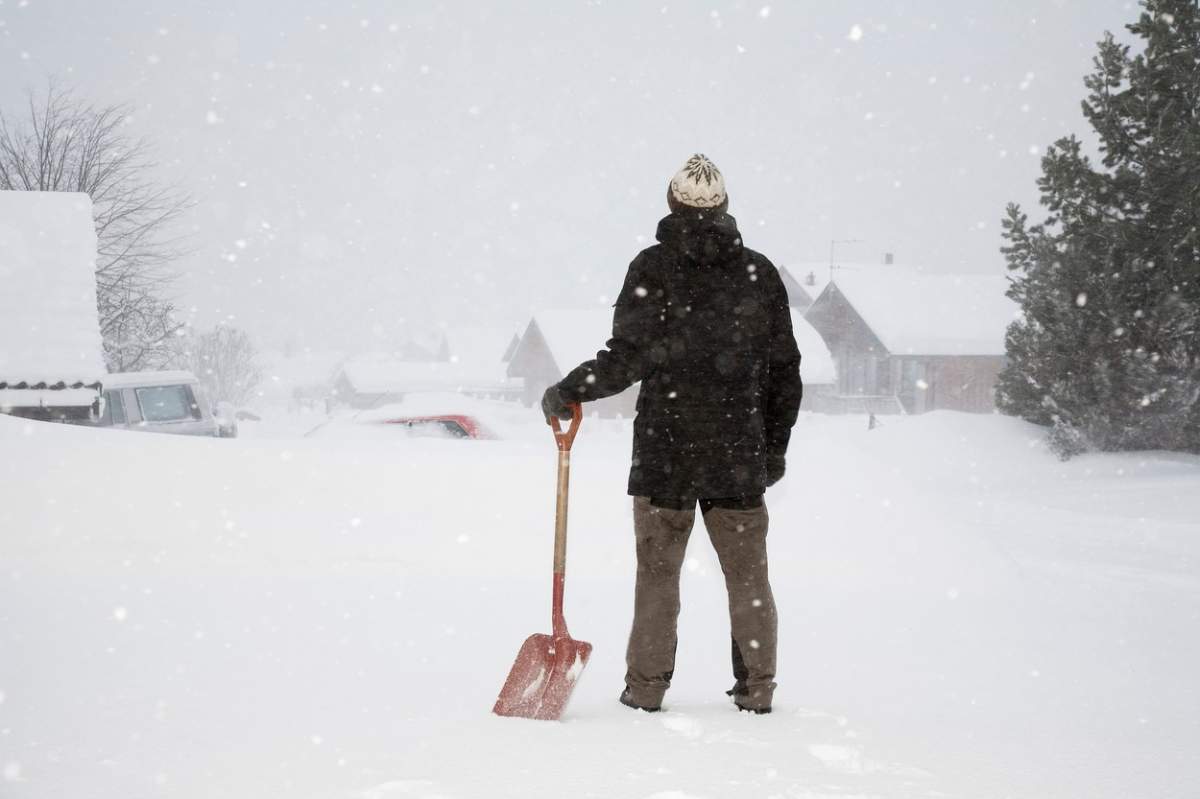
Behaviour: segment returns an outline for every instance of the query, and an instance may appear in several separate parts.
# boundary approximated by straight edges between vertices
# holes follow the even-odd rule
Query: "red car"
[[[452,438],[490,439],[495,437],[475,419],[469,416],[458,414],[447,414],[444,415],[418,416],[379,420],[378,423],[392,425],[405,425],[415,434],[422,435],[443,436]]]

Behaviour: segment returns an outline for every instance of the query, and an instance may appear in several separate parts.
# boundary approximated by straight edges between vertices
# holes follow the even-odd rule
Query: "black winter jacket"
[[[776,269],[766,257],[743,246],[734,218],[720,211],[687,210],[670,214],[658,224],[658,244],[643,251],[632,261],[615,307],[612,336],[605,349],[570,372],[557,386],[568,400],[587,401],[614,395],[640,380],[629,494],[644,496],[692,498],[753,496],[765,490],[767,457],[784,455],[801,401],[800,357],[793,334],[786,290]]]

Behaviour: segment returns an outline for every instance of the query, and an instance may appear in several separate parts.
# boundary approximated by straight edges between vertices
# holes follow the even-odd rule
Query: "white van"
[[[236,420],[230,419],[227,423],[216,418],[197,378],[189,371],[176,370],[121,373],[105,375],[102,379],[103,408],[97,425],[135,430],[199,436],[230,437],[236,436]]]

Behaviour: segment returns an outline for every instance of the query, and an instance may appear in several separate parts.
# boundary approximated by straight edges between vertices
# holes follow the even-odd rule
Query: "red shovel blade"
[[[494,714],[542,720],[558,720],[564,713],[574,687],[592,652],[592,645],[566,636],[555,637],[536,633],[525,640],[493,709]]]

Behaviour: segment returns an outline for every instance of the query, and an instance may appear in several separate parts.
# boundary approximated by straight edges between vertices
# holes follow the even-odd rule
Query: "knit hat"
[[[716,208],[726,203],[727,198],[723,176],[712,161],[702,154],[696,154],[689,158],[685,165],[672,179],[669,186],[669,199],[689,207],[708,209]]]

